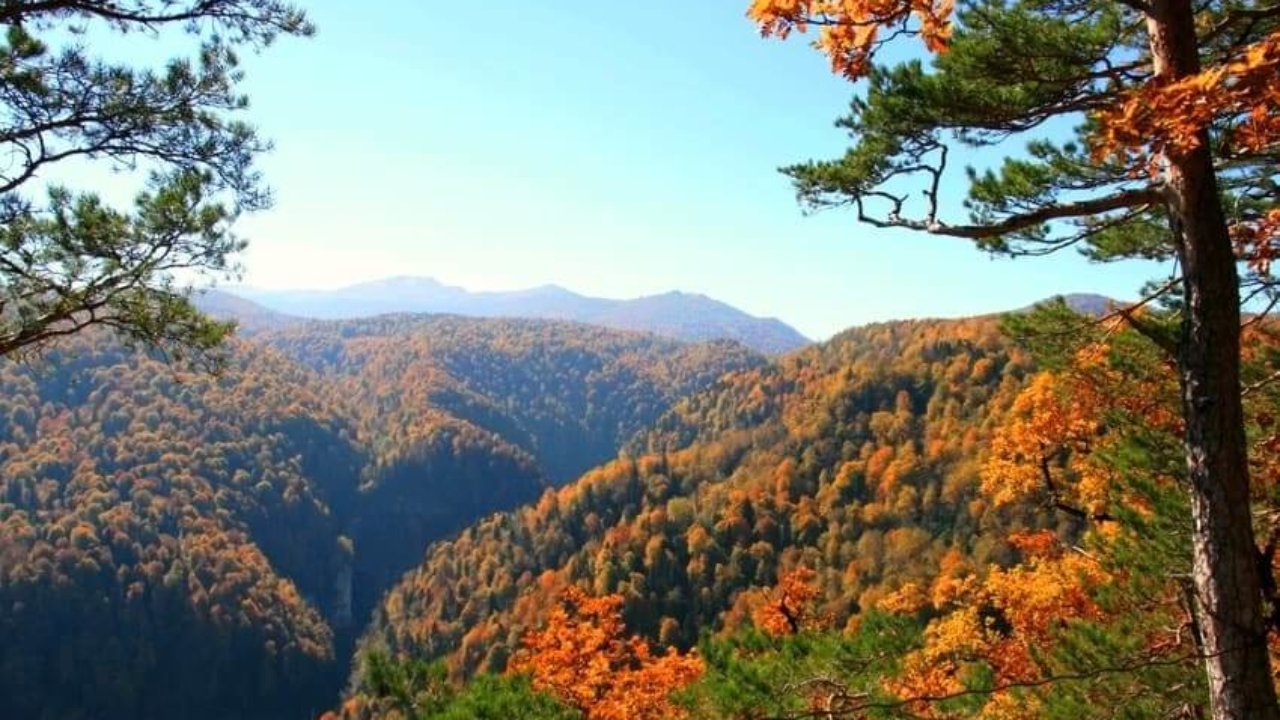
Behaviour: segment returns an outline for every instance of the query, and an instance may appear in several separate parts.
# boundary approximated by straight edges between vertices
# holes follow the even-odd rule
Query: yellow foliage
[[[1042,492],[1065,493],[1067,486],[1074,486],[1081,505],[1094,512],[1105,503],[1110,478],[1107,468],[1088,462],[1088,451],[1101,435],[1102,427],[1100,420],[1104,399],[1089,385],[1068,382],[1050,373],[1041,373],[1035,377],[1014,403],[1011,420],[993,437],[990,456],[983,470],[983,491],[998,505],[1007,505]],[[1062,457],[1068,458],[1066,468],[1060,467]]]
[[[907,582],[895,591],[890,593],[879,602],[879,608],[888,612],[903,614],[915,614],[931,603],[924,588],[914,582]]]
[[[996,686],[1039,681],[1045,676],[1035,659],[1034,650],[1052,641],[1052,634],[1070,620],[1099,620],[1102,614],[1091,593],[1113,578],[1094,561],[1076,552],[1049,552],[1044,534],[1026,536],[1039,554],[1023,565],[1008,569],[994,569],[983,579],[949,580],[945,599],[957,608],[928,624],[923,647],[904,658],[902,675],[886,682],[887,689],[904,698],[939,698],[964,690],[966,674],[975,663],[985,664],[994,672]],[[1009,718],[1034,717],[1023,713],[1028,709],[999,691],[990,696],[982,718]],[[930,718],[932,709],[926,702],[912,703],[914,712]],[[898,611],[892,597],[879,605],[884,609]],[[914,588],[904,587],[898,594],[906,598]],[[902,603],[911,612],[913,603]]]

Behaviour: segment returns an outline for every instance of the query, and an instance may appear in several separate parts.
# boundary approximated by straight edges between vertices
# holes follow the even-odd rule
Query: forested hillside
[[[358,424],[372,460],[361,470],[361,509],[349,530],[367,562],[357,558],[353,600],[358,617],[366,617],[384,589],[419,562],[427,543],[457,531],[487,513],[534,500],[546,486],[559,484],[616,455],[619,448],[682,396],[712,384],[728,371],[762,365],[764,359],[731,342],[691,345],[649,336],[568,323],[401,315],[335,323],[313,323],[258,337],[331,381]]]
[[[38,366],[4,364],[2,371],[0,509],[4,553],[0,568],[0,680],[8,709],[18,717],[269,717],[286,709],[324,700],[335,662],[334,631],[326,618],[343,613],[336,580],[351,567],[351,545],[343,539],[339,510],[352,506],[362,457],[356,428],[312,374],[274,353],[239,345],[224,377],[182,374],[99,335],[62,344]]]
[[[1158,340],[1171,319],[1158,311],[1135,318],[1081,316],[1060,303],[1021,317],[891,323],[858,328],[776,365],[736,373],[679,403],[616,459],[517,511],[492,516],[431,549],[422,565],[386,595],[358,651],[354,687],[337,718],[446,717],[485,689],[541,718],[697,717],[718,720],[764,717],[1070,718],[1075,717],[1166,717],[1201,712],[1207,704],[1197,626],[1203,620],[1188,597],[1190,510],[1181,472],[1177,385]],[[1244,334],[1250,464],[1264,478],[1274,477],[1277,449],[1276,327],[1260,320]],[[1270,541],[1257,556],[1269,578],[1280,572],[1275,485],[1265,478],[1252,491]],[[438,680],[388,685],[405,668],[417,668]],[[1271,655],[1280,652],[1280,621],[1268,618]],[[548,708],[522,681],[562,702]],[[435,692],[437,710],[408,708]]]
[[[735,373],[717,386],[681,402],[630,447],[630,455],[592,471],[570,486],[545,493],[535,505],[484,520],[452,540],[435,545],[420,568],[387,594],[365,647],[426,658],[448,656],[456,671],[502,669],[522,636],[553,606],[557,593],[567,585],[583,585],[595,594],[620,594],[629,625],[660,643],[688,647],[707,629],[740,627],[788,568],[813,567],[837,627],[909,583],[927,583],[943,569],[1005,563],[1016,557],[1006,538],[1009,530],[1050,520],[1037,512],[1000,511],[977,496],[978,474],[990,438],[1032,372],[1030,360],[1000,334],[996,320],[916,321],[860,327],[772,366]]]
[[[564,474],[612,455],[630,434],[669,408],[679,395],[711,385],[725,371],[759,365],[763,361],[734,345],[696,346],[566,324],[400,318],[364,323],[315,323],[232,343],[222,375],[191,373],[121,345],[105,332],[69,338],[33,364],[5,363],[0,369],[0,687],[15,718],[301,717],[330,703],[347,672],[346,652],[383,588],[420,559],[427,544],[489,513],[530,501]]]
[[[821,678],[853,708],[891,705],[924,717],[994,717],[1020,702],[1069,717],[1095,692],[1129,699],[1150,714],[1174,702],[1194,706],[1203,691],[1177,579],[1185,576],[1185,496],[1177,486],[1176,389],[1155,344],[1118,320],[1074,315],[1064,303],[1029,315],[867,325],[770,364],[732,345],[691,346],[568,324],[406,316],[290,326],[234,342],[222,376],[186,373],[96,333],[65,341],[38,366],[7,363],[0,378],[0,533],[0,681],[19,717],[304,717],[331,706],[342,682],[354,678],[339,717],[669,718],[696,711],[718,720],[775,707],[779,717],[802,717],[818,701],[792,684]],[[1260,473],[1275,468],[1273,327],[1264,323],[1248,334],[1249,428]],[[1125,668],[1115,682],[1061,683],[1099,668]],[[598,460],[611,458],[567,483],[555,475]],[[1156,337],[1168,318],[1154,313],[1141,327]]]
[[[0,0],[0,718],[48,720],[1280,720],[1280,36],[1280,0],[750,0],[734,3],[492,3],[463,31],[423,3],[305,3],[292,0]],[[801,80],[813,59],[750,38],[803,41],[843,83]],[[874,319],[816,345],[779,319],[748,314],[703,292],[828,333]],[[414,274],[423,271],[527,291],[472,292]],[[327,288],[378,276],[337,290],[256,292],[239,282]],[[885,321],[1020,308],[1000,317]],[[261,60],[268,48],[317,35],[320,41]],[[798,223],[795,217],[831,210],[849,222]],[[1087,291],[1028,306],[1049,288]],[[1032,260],[1066,252],[1076,260],[1040,267]]]
[[[764,366],[764,359],[734,342],[687,344],[650,335],[557,321],[475,319],[452,316],[394,315],[335,323],[313,323],[263,335],[259,339],[326,376],[336,378],[356,412],[360,413],[374,442],[401,453],[433,425],[450,418],[501,438],[532,456],[553,481],[563,482],[613,456],[621,445],[658,418],[676,399],[710,385],[730,370]]]

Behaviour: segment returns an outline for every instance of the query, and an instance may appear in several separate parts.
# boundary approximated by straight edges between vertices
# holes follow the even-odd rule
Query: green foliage
[[[434,715],[428,716],[430,720],[508,720],[515,718],[534,720],[575,720],[579,715],[547,695],[533,691],[526,677],[513,678],[491,675],[484,675],[472,681],[447,705]]]
[[[344,705],[342,720],[375,720],[393,715],[401,720],[509,720],[516,718],[531,720],[573,720],[581,716],[549,696],[533,691],[527,677],[482,675],[461,686],[450,684],[444,664],[411,660],[393,660],[381,653],[372,653],[363,658],[363,673],[358,681],[357,690]]]
[[[313,30],[302,12],[278,0],[226,0],[153,3],[148,0],[94,1],[71,3],[7,3],[0,10],[0,84],[3,88],[0,148],[10,161],[0,173],[0,354],[38,352],[53,339],[96,325],[111,327],[129,340],[182,357],[191,352],[204,361],[232,328],[199,315],[182,285],[197,277],[226,278],[236,273],[232,257],[245,246],[229,229],[240,213],[265,208],[271,201],[253,161],[269,145],[239,118],[248,100],[236,90],[242,76],[236,52],[240,46],[262,47],[281,35],[308,35]],[[29,184],[67,160],[88,160],[116,170],[130,170],[142,188],[130,213],[110,208],[94,191],[53,186],[41,202],[25,192]],[[189,35],[195,58],[175,58],[159,70],[99,59],[82,39],[95,32],[158,36],[171,25]]]
[[[1100,2],[1065,4],[1033,0],[976,0],[957,4],[955,32],[946,52],[934,56],[928,65],[918,60],[871,67],[866,94],[853,100],[850,113],[836,123],[850,133],[852,145],[842,158],[802,163],[783,169],[793,179],[800,201],[810,208],[854,206],[860,220],[879,226],[895,226],[968,238],[991,252],[1038,255],[1074,245],[1098,261],[1132,257],[1168,259],[1173,249],[1164,208],[1142,193],[1147,184],[1140,170],[1093,159],[1091,135],[1097,128],[1088,112],[1114,100],[1119,87],[1141,82],[1148,72],[1136,58],[1147,51],[1142,19],[1125,6]],[[1008,154],[996,168],[966,168],[968,224],[945,216],[952,205],[946,197],[954,169],[947,156],[960,146],[997,147]],[[1020,151],[1010,149],[1015,140],[1026,144]],[[1065,135],[1072,138],[1064,142],[1045,139]],[[1102,200],[1100,205],[1074,202]]]
[[[898,671],[898,659],[919,644],[920,628],[910,619],[870,611],[851,634],[823,631],[773,639],[750,627],[721,639],[705,639],[699,646],[707,668],[703,678],[683,695],[682,701],[696,717],[708,720],[759,717],[802,717],[813,710],[812,699],[859,698],[860,702],[892,708],[895,700],[883,690],[883,680]],[[841,706],[833,702],[831,709],[838,710]],[[883,715],[867,714],[869,718]]]

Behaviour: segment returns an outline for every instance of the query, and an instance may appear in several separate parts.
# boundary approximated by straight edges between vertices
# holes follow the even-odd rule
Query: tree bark
[[[1184,155],[1162,158],[1165,190],[1182,269],[1186,309],[1179,350],[1179,364],[1185,432],[1185,445],[1193,519],[1193,576],[1203,637],[1212,715],[1215,720],[1280,720],[1267,647],[1260,574],[1252,522],[1247,454],[1240,381],[1240,334],[1239,281],[1236,262],[1214,172],[1208,134],[1204,132],[1197,149]],[[1191,0],[1152,0],[1148,20],[1151,52],[1157,78],[1168,81],[1192,75],[1201,71]]]

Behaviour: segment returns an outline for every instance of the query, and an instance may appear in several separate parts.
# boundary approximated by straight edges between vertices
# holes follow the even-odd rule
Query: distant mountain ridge
[[[1125,307],[1131,303],[1095,293],[1066,293],[1048,297],[1029,306],[1022,308],[1017,312],[1030,311],[1043,304],[1056,301],[1061,301],[1074,312],[1086,315],[1097,316],[1102,316],[1118,307]]]
[[[626,300],[589,297],[552,284],[518,291],[471,291],[430,278],[401,276],[330,290],[269,290],[244,286],[224,288],[225,292],[285,315],[325,319],[349,319],[401,312],[454,314],[481,317],[519,317],[568,320],[625,330],[648,332],[676,339],[697,342],[722,339],[733,340],[763,353],[781,354],[809,345],[811,341],[789,325],[773,318],[759,318],[702,294],[674,292]]]
[[[237,323],[238,329],[253,332],[280,329],[305,321],[305,319],[272,310],[260,304],[236,295],[217,289],[203,289],[193,293],[193,302],[200,311],[218,320],[233,320]]]

